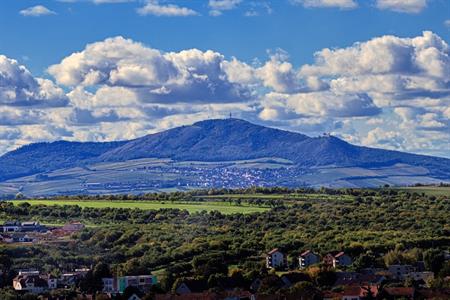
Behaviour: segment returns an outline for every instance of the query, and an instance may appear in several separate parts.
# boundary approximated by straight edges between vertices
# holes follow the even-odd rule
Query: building
[[[2,229],[3,232],[17,232],[21,230],[21,223],[17,221],[8,221],[3,224]]]
[[[122,294],[127,287],[137,287],[140,291],[145,292],[149,291],[152,286],[157,283],[156,277],[152,275],[140,275],[138,276],[128,276],[108,278],[102,278],[103,286],[103,292],[107,293],[116,294]]]
[[[16,291],[20,291],[27,292],[35,294],[43,293],[45,291],[49,289],[48,281],[44,278],[39,275],[39,272],[33,272],[18,272],[20,274],[13,279],[13,287]]]
[[[425,283],[430,282],[428,281],[434,279],[434,273],[432,272],[411,272],[409,273],[404,275],[405,280],[406,279],[409,278],[415,281],[422,281]]]
[[[20,231],[25,232],[43,232],[47,231],[45,227],[43,226],[38,222],[31,221],[29,222],[22,222],[21,224]]]
[[[302,269],[306,268],[312,265],[316,264],[320,262],[320,260],[319,256],[313,253],[312,251],[308,250],[300,254],[298,259],[299,261],[299,268]]]
[[[333,261],[333,267],[336,268],[340,266],[348,266],[352,264],[352,259],[347,255],[343,252],[340,252],[334,256]]]
[[[270,269],[273,268],[279,268],[285,266],[285,257],[283,253],[281,252],[276,248],[266,254],[266,267]]]
[[[175,292],[180,295],[183,295],[195,293],[201,293],[207,290],[208,288],[207,282],[203,280],[191,279],[187,279],[185,280],[184,280],[176,287]]]
[[[336,268],[340,266],[348,266],[352,264],[352,259],[347,255],[343,252],[340,252],[336,253],[328,253],[325,257],[324,255],[323,262],[324,264],[334,268]]]
[[[15,243],[30,243],[35,241],[35,239],[31,238],[31,237],[24,233],[14,233],[12,236],[12,242]]]
[[[391,274],[393,278],[399,280],[403,280],[408,277],[410,273],[414,272],[414,270],[413,266],[409,265],[390,265],[388,268],[389,273]]]

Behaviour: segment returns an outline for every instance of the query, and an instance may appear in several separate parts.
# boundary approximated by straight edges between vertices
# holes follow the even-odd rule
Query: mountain
[[[67,193],[91,193],[94,188],[99,192],[146,191],[156,188],[233,187],[244,185],[287,185],[374,186],[385,183],[398,184],[426,183],[450,180],[450,159],[356,146],[332,136],[312,137],[297,133],[256,125],[240,119],[220,119],[201,121],[189,126],[182,126],[128,141],[101,143],[59,142],[31,144],[10,152],[0,157],[0,194],[29,189],[29,194],[50,193],[64,193],[58,186],[64,180],[65,188],[71,187]]]
[[[111,142],[99,143],[89,142],[83,143],[79,142],[58,141],[50,143],[35,143],[21,147],[16,150],[7,153],[0,157],[0,181],[7,179],[19,177],[47,171],[54,170],[66,167],[70,167],[83,164],[91,159],[95,158],[104,153],[125,144],[125,142]]]

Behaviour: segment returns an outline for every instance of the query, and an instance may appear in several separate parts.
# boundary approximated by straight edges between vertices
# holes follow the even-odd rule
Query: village
[[[0,225],[0,243],[12,244],[15,243],[29,243],[31,244],[41,242],[54,242],[68,237],[72,234],[80,231],[84,229],[85,225],[79,222],[70,222],[62,226],[46,226],[34,221],[28,221],[24,222],[16,221],[7,221],[2,225]]]
[[[413,264],[392,264],[384,268],[367,268],[355,270],[352,266],[354,262],[352,257],[343,251],[336,251],[321,255],[311,250],[300,251],[294,265],[288,263],[288,258],[280,249],[276,248],[264,254],[265,275],[260,275],[247,282],[235,272],[227,277],[220,277],[213,281],[194,277],[180,278],[174,282],[171,292],[162,293],[156,274],[113,276],[97,278],[99,284],[89,293],[79,293],[80,286],[95,283],[92,267],[81,266],[70,271],[61,270],[58,276],[36,270],[18,270],[17,275],[13,280],[12,286],[16,293],[41,295],[39,299],[67,299],[52,296],[58,291],[78,291],[80,299],[125,299],[129,300],[152,299],[164,300],[179,299],[222,299],[233,300],[298,299],[360,300],[365,299],[450,299],[450,292],[446,290],[435,290],[432,285],[435,274],[427,269],[423,261],[417,261]],[[3,243],[33,243],[46,238],[50,235],[57,237],[66,236],[83,229],[84,225],[78,222],[71,222],[60,227],[50,228],[33,221],[27,222],[10,221],[5,223],[0,228]],[[267,293],[267,290],[288,290],[291,296]],[[444,250],[443,255],[447,263],[450,259],[450,254]],[[315,285],[317,281],[321,281],[320,285],[328,288],[319,290]],[[446,276],[445,281],[450,282],[450,278]]]

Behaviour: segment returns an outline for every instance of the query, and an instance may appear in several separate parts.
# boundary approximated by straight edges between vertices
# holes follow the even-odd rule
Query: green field
[[[96,208],[122,208],[147,210],[170,209],[180,209],[189,211],[190,213],[204,211],[218,211],[224,214],[242,213],[246,214],[258,212],[263,212],[269,209],[265,207],[251,206],[244,203],[240,205],[231,204],[223,202],[182,202],[142,201],[117,201],[95,200],[25,200],[32,205],[46,205],[50,206],[55,205],[76,205],[83,208],[85,207]],[[22,203],[24,201],[13,201],[14,204]]]
[[[413,193],[414,192],[419,194],[424,193],[428,195],[439,196],[445,196],[450,197],[450,187],[427,186],[426,186],[419,186],[415,187],[407,187],[397,188],[399,189]]]

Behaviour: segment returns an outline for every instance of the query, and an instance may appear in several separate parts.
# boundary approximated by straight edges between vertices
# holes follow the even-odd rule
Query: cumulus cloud
[[[377,0],[376,4],[377,8],[384,10],[389,10],[397,12],[406,13],[418,13],[425,9],[427,5],[428,0]]]
[[[189,8],[183,7],[173,4],[160,4],[158,0],[149,0],[145,5],[136,11],[141,15],[153,15],[158,16],[179,17],[196,16],[200,14],[199,13]]]
[[[291,0],[292,2],[296,4],[300,4],[308,8],[333,8],[348,9],[352,9],[357,7],[358,5],[356,1],[354,0]]]
[[[47,106],[57,106],[64,105],[67,99],[63,90],[48,79],[36,78],[31,74],[25,66],[21,65],[15,60],[0,54],[0,105],[23,106],[30,106],[34,105]]]
[[[403,74],[407,75],[418,74],[441,78],[448,80],[449,74],[449,47],[445,41],[432,32],[426,31],[423,35],[415,38],[401,38],[393,36],[382,36],[363,43],[357,43],[350,47],[342,49],[323,49],[315,54],[315,59],[316,63],[313,65],[306,65],[302,67],[302,73],[306,75],[327,75],[331,76],[336,75]]]
[[[38,17],[48,15],[53,15],[57,13],[53,11],[44,6],[40,5],[36,5],[36,6],[31,7],[21,10],[19,13],[24,16],[29,17]]]
[[[121,37],[116,37],[89,45],[81,52],[75,53],[63,59],[61,63],[50,67],[48,71],[55,77],[58,83],[69,86],[92,86],[103,85],[128,88],[138,95],[140,100],[146,102],[225,102],[249,100],[252,96],[252,91],[245,85],[237,80],[236,73],[232,67],[240,68],[244,65],[226,61],[222,54],[209,50],[205,51],[194,49],[165,53]]]

